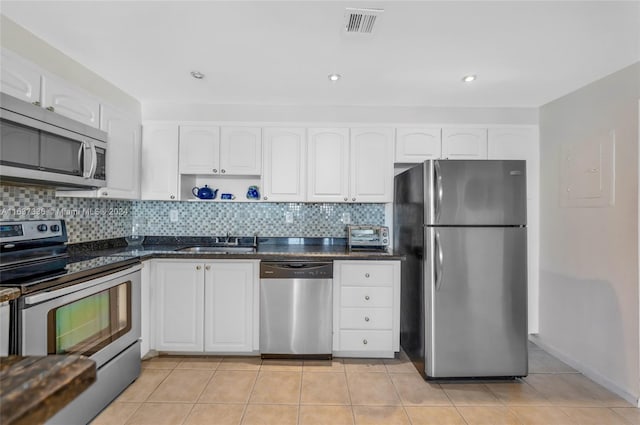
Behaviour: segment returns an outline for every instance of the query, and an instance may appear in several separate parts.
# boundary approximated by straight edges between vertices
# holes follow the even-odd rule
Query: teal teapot
[[[211,199],[215,199],[217,195],[218,189],[213,190],[206,185],[204,187],[200,188],[196,187],[192,188],[192,191],[193,195],[200,199],[204,199],[206,200]]]

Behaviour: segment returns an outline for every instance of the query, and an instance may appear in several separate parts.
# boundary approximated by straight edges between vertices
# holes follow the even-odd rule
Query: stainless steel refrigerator
[[[406,257],[402,267],[401,306],[401,345],[423,376],[429,378],[516,377],[528,375],[527,344],[527,259],[526,198],[526,161],[429,160],[395,176],[394,223],[394,248]]]

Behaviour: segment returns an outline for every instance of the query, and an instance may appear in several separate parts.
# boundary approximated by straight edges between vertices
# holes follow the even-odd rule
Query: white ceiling
[[[640,60],[640,2],[518,1],[483,2],[385,1],[290,1],[286,2],[208,1],[173,1],[42,2],[2,0],[0,12],[143,102],[296,105],[383,105],[491,107],[504,106],[536,107]],[[346,35],[343,30],[343,17],[346,6],[384,8],[373,35]],[[470,85],[460,82],[463,74],[478,74],[478,80]],[[194,68],[206,74],[205,80],[197,81],[188,74]],[[344,77],[337,83],[329,83],[327,75],[335,71]]]

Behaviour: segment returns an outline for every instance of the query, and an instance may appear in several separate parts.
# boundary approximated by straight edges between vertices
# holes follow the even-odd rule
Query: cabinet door
[[[488,159],[526,159],[527,169],[527,244],[528,250],[527,254],[528,270],[528,333],[538,333],[539,276],[538,278],[539,250],[539,149],[537,128],[497,128],[488,130]]]
[[[258,282],[257,270],[257,261],[228,261],[212,262],[206,264],[204,299],[205,308],[204,323],[204,351],[209,352],[249,352],[253,351],[254,316],[254,289]]]
[[[349,129],[343,128],[310,128],[308,132],[308,172],[307,201],[318,202],[348,202],[349,188]]]
[[[48,73],[43,74],[43,107],[50,108],[55,112],[93,127],[99,127],[99,101],[92,96],[68,82],[58,77]]]
[[[203,352],[203,324],[204,268],[201,263],[163,261],[155,263],[155,269],[153,287],[155,294],[156,350],[195,352]]]
[[[470,128],[466,129],[442,129],[442,157],[446,159],[487,159],[487,129]]]
[[[395,162],[400,163],[419,163],[429,159],[437,159],[441,158],[442,149],[441,142],[441,128],[399,128],[396,130],[395,151]]]
[[[362,128],[351,130],[350,157],[350,202],[375,202],[384,203],[393,201],[393,182],[394,178],[393,161],[393,130],[389,128]]]
[[[179,135],[179,172],[182,174],[218,174],[220,167],[220,131],[219,127],[211,126],[180,126]]]
[[[141,191],[141,200],[177,200],[178,186],[178,126],[174,124],[151,124],[143,126]]]
[[[108,133],[108,146],[106,162],[107,172],[107,187],[97,191],[97,197],[124,199],[140,199],[140,152],[141,148],[140,131],[140,126],[138,122],[127,119],[127,115],[107,105],[101,105],[101,123],[100,128]]]
[[[25,101],[32,103],[41,102],[41,76],[42,72],[40,68],[16,54],[6,49],[2,49],[0,57],[0,91]]]
[[[261,128],[244,127],[222,127],[221,131],[220,150],[220,173],[228,175],[261,175],[262,151],[262,132]]]
[[[262,179],[263,195],[264,200],[284,202],[301,202],[305,200],[306,167],[306,130],[302,128],[266,128],[264,134],[263,175]]]

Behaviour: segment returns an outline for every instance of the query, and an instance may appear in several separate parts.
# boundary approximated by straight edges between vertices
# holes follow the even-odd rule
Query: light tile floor
[[[530,344],[530,375],[522,380],[442,383],[425,382],[407,359],[374,360],[366,359],[337,359],[326,361],[261,360],[257,358],[219,357],[160,357],[144,361],[141,376],[93,421],[92,425],[232,425],[370,425],[444,425],[449,424],[488,425],[511,424],[534,425],[640,425],[640,410],[585,377],[534,345]]]

